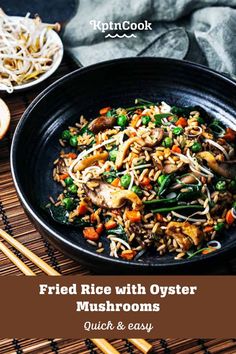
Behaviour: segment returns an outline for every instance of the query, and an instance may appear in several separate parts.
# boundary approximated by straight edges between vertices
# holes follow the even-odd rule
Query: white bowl
[[[63,44],[59,35],[53,30],[52,29],[49,33],[50,38],[51,37],[55,44],[59,45],[59,50],[55,53],[50,69],[46,72],[40,75],[38,79],[34,79],[26,83],[19,85],[14,85],[13,88],[13,92],[17,90],[24,90],[32,87],[42,82],[52,75],[57,69],[59,66],[62,60],[64,51],[63,46]],[[23,18],[24,17],[15,16],[11,16],[12,19],[18,20],[22,20]],[[5,91],[6,93],[6,90],[0,88],[0,91]],[[28,19],[32,21],[34,20],[32,19]]]

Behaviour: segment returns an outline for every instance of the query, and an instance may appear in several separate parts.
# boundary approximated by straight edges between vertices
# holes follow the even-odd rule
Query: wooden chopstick
[[[6,232],[0,228],[0,236],[6,241],[30,260],[37,266],[47,274],[54,276],[60,276],[61,274],[55,270],[49,265],[35,254],[14,238]],[[9,259],[14,264],[26,275],[35,276],[37,275],[24,263],[6,246],[0,241],[0,249]],[[119,352],[105,339],[89,339],[105,354],[119,354]],[[153,346],[144,339],[128,339],[129,343],[130,342],[141,351],[146,354],[149,353]]]
[[[0,249],[8,258],[12,263],[16,265],[18,269],[22,271],[25,275],[34,276],[36,276],[36,274],[24,263],[6,246],[0,241]]]
[[[105,354],[119,354],[119,352],[105,339],[90,339],[97,347],[98,348]]]
[[[152,345],[149,343],[144,339],[129,339],[127,340],[131,343],[138,349],[143,353],[145,354],[150,352],[152,348]]]
[[[4,230],[0,229],[0,236],[11,245],[25,256],[48,275],[54,276],[58,276],[61,274],[55,270],[48,264],[31,251],[18,241],[11,236],[6,232]],[[19,262],[18,263],[19,258],[17,257],[12,253],[11,260],[13,261],[14,258],[15,262],[13,262],[18,268]]]

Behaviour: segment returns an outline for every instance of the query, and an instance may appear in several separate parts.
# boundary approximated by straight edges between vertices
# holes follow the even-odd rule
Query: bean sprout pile
[[[15,17],[7,16],[0,8],[0,89],[5,90],[9,93],[13,92],[14,86],[23,84],[31,80],[35,80],[41,75],[49,70],[53,62],[54,57],[60,48],[54,41],[50,33],[53,29],[59,31],[61,26],[58,23],[54,24],[44,24],[38,16],[34,19],[29,18],[29,14],[28,14],[20,19]]]

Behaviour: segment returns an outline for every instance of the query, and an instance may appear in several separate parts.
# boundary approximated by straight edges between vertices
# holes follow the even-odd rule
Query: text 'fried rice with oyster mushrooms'
[[[116,109],[107,107],[100,110],[100,115],[89,123],[82,116],[79,123],[62,132],[60,142],[63,147],[59,157],[54,163],[53,176],[54,180],[62,185],[64,189],[56,201],[52,200],[47,209],[55,220],[61,223],[81,227],[83,231],[83,235],[87,242],[95,246],[97,252],[102,252],[108,247],[110,255],[127,260],[140,259],[148,249],[160,255],[171,253],[177,259],[194,257],[197,253],[207,254],[221,247],[220,240],[223,230],[235,225],[236,215],[236,164],[235,149],[236,135],[235,131],[224,126],[220,121],[210,118],[201,107],[172,107],[164,102],[158,104],[141,99],[137,99],[134,107]]]

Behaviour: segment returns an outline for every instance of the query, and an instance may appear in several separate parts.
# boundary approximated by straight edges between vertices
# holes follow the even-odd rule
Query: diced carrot
[[[104,225],[101,223],[97,225],[96,232],[100,235],[102,232],[104,228]]]
[[[228,141],[234,141],[236,137],[236,132],[230,128],[226,128],[226,134],[224,135],[224,139],[226,139]]]
[[[157,221],[162,222],[163,220],[163,215],[159,213],[157,213],[156,216]]]
[[[141,222],[142,216],[141,218],[141,213],[139,211],[133,210],[132,211],[128,211],[126,212],[126,216],[130,221],[135,223],[136,222]]]
[[[86,214],[88,209],[87,208],[87,204],[85,202],[81,202],[77,208],[77,211],[78,215],[84,215]]]
[[[93,241],[97,241],[99,239],[99,235],[97,231],[96,231],[94,227],[85,227],[83,230],[83,234],[86,239]]]
[[[231,208],[230,211],[229,209],[226,215],[226,220],[227,224],[232,224],[235,220],[235,219],[232,213],[232,212]]]
[[[64,156],[70,158],[75,159],[77,156],[77,154],[73,153],[69,153]]]
[[[187,120],[185,118],[181,117],[180,117],[175,124],[176,126],[180,126],[184,128],[185,127],[188,125]]]
[[[144,186],[150,185],[150,179],[148,177],[144,177],[140,183],[143,187]]]
[[[209,254],[210,253],[216,250],[217,249],[213,247],[209,247],[209,249],[206,249],[201,252],[203,255]]]
[[[130,132],[129,135],[131,137],[135,137],[137,135],[136,132]]]
[[[128,260],[132,260],[137,253],[135,250],[124,250],[123,252],[122,250],[121,256],[123,259]]]
[[[68,176],[69,178],[69,174],[67,173],[63,174],[62,174],[59,176],[60,180],[65,180]]]
[[[101,109],[100,109],[99,113],[101,114],[99,115],[105,115],[110,109],[111,111],[111,107],[105,107]]]
[[[108,172],[110,171],[111,167],[109,166],[105,168],[105,171]]]
[[[181,153],[181,150],[179,146],[175,145],[173,145],[171,150],[173,151],[171,152],[180,153]]]
[[[107,231],[108,230],[113,229],[117,227],[117,223],[113,220],[111,219],[105,223],[105,227]]]
[[[120,182],[120,179],[119,178],[115,178],[112,182],[111,185],[115,187],[118,187]]]
[[[202,230],[207,233],[213,231],[213,227],[211,226],[207,226]]]
[[[132,120],[130,126],[131,124],[131,127],[135,128],[138,121],[140,117],[138,114],[137,116],[135,116]]]

